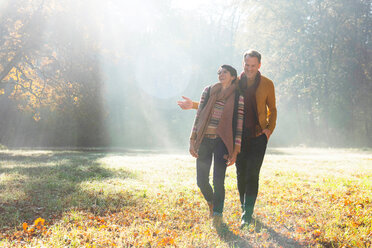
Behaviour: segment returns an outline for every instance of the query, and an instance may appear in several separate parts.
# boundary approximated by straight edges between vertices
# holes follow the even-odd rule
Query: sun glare
[[[203,4],[203,1],[193,0],[187,0],[189,1],[181,0],[173,0],[172,3],[172,7],[178,9],[191,10],[196,9]]]
[[[154,44],[145,48],[139,55],[135,66],[136,78],[141,89],[151,96],[165,99],[168,98],[178,96],[186,87],[189,82],[191,67],[191,60],[186,53],[171,44]]]

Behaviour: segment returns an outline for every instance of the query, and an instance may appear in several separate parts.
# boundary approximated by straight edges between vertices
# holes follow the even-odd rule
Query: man
[[[275,99],[274,83],[269,79],[261,75],[259,71],[261,64],[261,54],[254,50],[250,50],[244,53],[243,62],[244,71],[240,75],[239,87],[244,92],[244,124],[242,145],[241,152],[238,156],[236,161],[237,175],[237,181],[241,204],[243,212],[241,222],[241,228],[248,226],[252,219],[252,216],[258,192],[259,178],[259,174],[264,157],[268,141],[275,127],[277,115]],[[198,103],[191,101],[188,97],[183,97],[185,101],[179,101],[178,104],[182,109],[197,109]]]

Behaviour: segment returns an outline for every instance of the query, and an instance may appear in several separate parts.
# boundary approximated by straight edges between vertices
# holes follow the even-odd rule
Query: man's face
[[[249,79],[253,80],[255,77],[261,65],[259,62],[257,57],[253,57],[247,56],[244,60],[243,67],[244,65],[244,72],[248,79]]]

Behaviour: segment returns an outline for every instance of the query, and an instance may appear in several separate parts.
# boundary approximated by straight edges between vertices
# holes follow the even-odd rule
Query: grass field
[[[195,161],[190,155],[122,152],[35,151],[5,150],[0,151],[0,247],[213,247],[372,247],[372,150],[311,149],[307,148],[270,149],[265,158],[260,177],[260,190],[255,210],[255,223],[245,230],[239,230],[240,208],[236,183],[235,166],[229,167],[226,179],[226,195],[224,217],[228,230],[219,232],[211,228],[211,221],[208,217],[207,207],[195,182]]]

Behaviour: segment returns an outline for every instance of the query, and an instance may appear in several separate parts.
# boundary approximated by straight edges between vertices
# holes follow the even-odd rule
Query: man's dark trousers
[[[258,192],[259,180],[259,175],[262,164],[264,157],[267,145],[267,136],[263,134],[257,137],[247,139],[243,139],[241,153],[238,155],[236,163],[237,173],[237,181],[240,198],[241,203],[243,211],[242,220],[248,222],[251,220]]]

